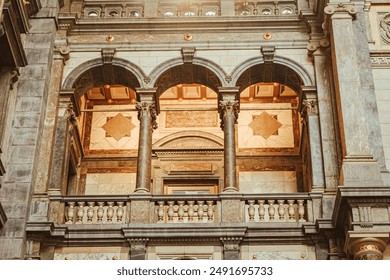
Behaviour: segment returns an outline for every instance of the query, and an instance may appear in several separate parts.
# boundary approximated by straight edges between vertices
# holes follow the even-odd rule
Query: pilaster
[[[329,28],[331,43],[332,60],[334,69],[336,94],[340,128],[343,151],[343,160],[339,185],[350,186],[379,186],[383,185],[380,173],[380,169],[377,161],[373,159],[373,153],[369,138],[369,119],[370,117],[367,113],[365,92],[362,87],[362,78],[359,70],[361,67],[360,63],[359,48],[356,44],[353,25],[353,20],[358,11],[353,4],[345,3],[335,3],[327,6],[324,11],[326,15],[324,26]]]
[[[313,191],[324,191],[325,182],[324,179],[324,174],[323,161],[322,154],[323,154],[321,142],[320,127],[318,112],[318,104],[317,95],[315,87],[302,87],[302,92],[305,99],[302,100],[302,115],[306,120],[308,128],[309,144],[310,149],[311,169],[311,180],[312,184],[311,189]]]

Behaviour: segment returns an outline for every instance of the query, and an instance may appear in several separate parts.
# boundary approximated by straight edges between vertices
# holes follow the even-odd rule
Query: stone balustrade
[[[224,212],[221,206],[224,198],[222,195],[205,195],[155,195],[149,196],[150,206],[149,210],[144,209],[150,213],[150,223],[221,223]],[[313,220],[312,211],[312,198],[305,193],[295,194],[236,194],[244,210],[244,215],[237,219],[243,222],[256,222],[260,223],[279,222],[304,222]],[[132,220],[130,216],[130,206],[133,200],[140,198],[131,196],[69,196],[59,197],[53,200],[62,201],[65,210],[63,215],[65,224],[105,224],[116,223],[123,224],[128,223]],[[236,215],[242,215],[238,211]]]
[[[299,194],[295,195],[270,195],[258,196],[251,195],[245,197],[245,202],[246,222],[306,222],[308,214],[307,205],[308,198]]]
[[[218,220],[217,210],[218,206],[217,204],[219,199],[218,196],[161,196],[153,198],[154,202],[155,200],[157,223],[196,223],[217,222]]]
[[[65,224],[89,224],[112,223],[126,223],[126,215],[127,211],[126,198],[120,199],[109,198],[107,197],[105,201],[100,198],[92,197],[81,197],[77,198],[71,198],[65,199]]]

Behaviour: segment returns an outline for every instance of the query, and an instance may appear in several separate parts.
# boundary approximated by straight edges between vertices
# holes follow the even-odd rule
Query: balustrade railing
[[[257,196],[251,195],[245,196],[245,204],[246,222],[306,222],[308,213],[307,206],[309,198],[301,194],[293,195],[281,195],[276,195]]]
[[[101,198],[91,197],[83,197],[75,198],[77,197],[70,198],[68,197],[65,201],[65,224],[89,224],[112,223],[126,223],[127,203],[126,205],[127,198],[107,198],[103,201]]]
[[[216,195],[155,195],[150,198],[152,208],[148,209],[153,217],[152,223],[219,223],[223,214],[221,207],[222,196]],[[298,194],[237,194],[241,199],[242,206],[245,210],[245,216],[240,218],[244,222],[258,222],[262,223],[273,222],[300,222],[313,221],[312,211],[313,204],[309,194],[302,193]],[[130,207],[133,196],[66,196],[64,197],[53,198],[53,201],[58,200],[65,204],[64,220],[65,224],[104,224],[117,223],[121,224],[129,223],[130,219]]]
[[[217,211],[218,207],[217,205],[219,200],[218,196],[161,196],[159,197],[154,197],[156,208],[155,212],[157,217],[156,222],[159,223],[197,223],[218,222],[218,216]]]

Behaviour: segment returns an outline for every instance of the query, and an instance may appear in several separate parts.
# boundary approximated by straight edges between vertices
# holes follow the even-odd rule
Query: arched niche
[[[223,149],[223,139],[217,136],[210,133],[199,131],[184,131],[171,134],[159,140],[153,144],[153,150],[177,150],[200,149]]]
[[[200,65],[190,64],[180,64],[172,67],[164,71],[156,80],[154,87],[158,88],[157,94],[160,95],[168,89],[176,85],[181,84],[199,84],[204,85],[210,88],[216,92],[218,92],[218,87],[223,86],[219,76],[209,69],[205,67]]]

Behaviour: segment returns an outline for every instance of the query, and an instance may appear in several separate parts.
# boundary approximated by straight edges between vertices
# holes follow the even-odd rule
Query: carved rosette
[[[158,125],[157,124],[156,118],[157,120],[157,114],[155,104],[155,102],[151,101],[153,102],[137,102],[136,107],[136,108],[138,111],[138,119],[140,120],[141,117],[146,116],[150,117],[152,121],[151,120],[152,127],[153,129],[157,129]]]
[[[380,28],[381,36],[384,42],[388,44],[390,44],[390,13],[387,13],[380,21]]]
[[[302,115],[305,115],[318,114],[318,104],[317,100],[311,99],[304,99],[306,100],[302,100]]]
[[[224,118],[227,116],[233,116],[234,118],[235,123],[237,123],[238,115],[238,106],[239,104],[237,100],[232,100],[228,101],[219,101],[219,110],[221,122],[220,128],[224,129]]]

